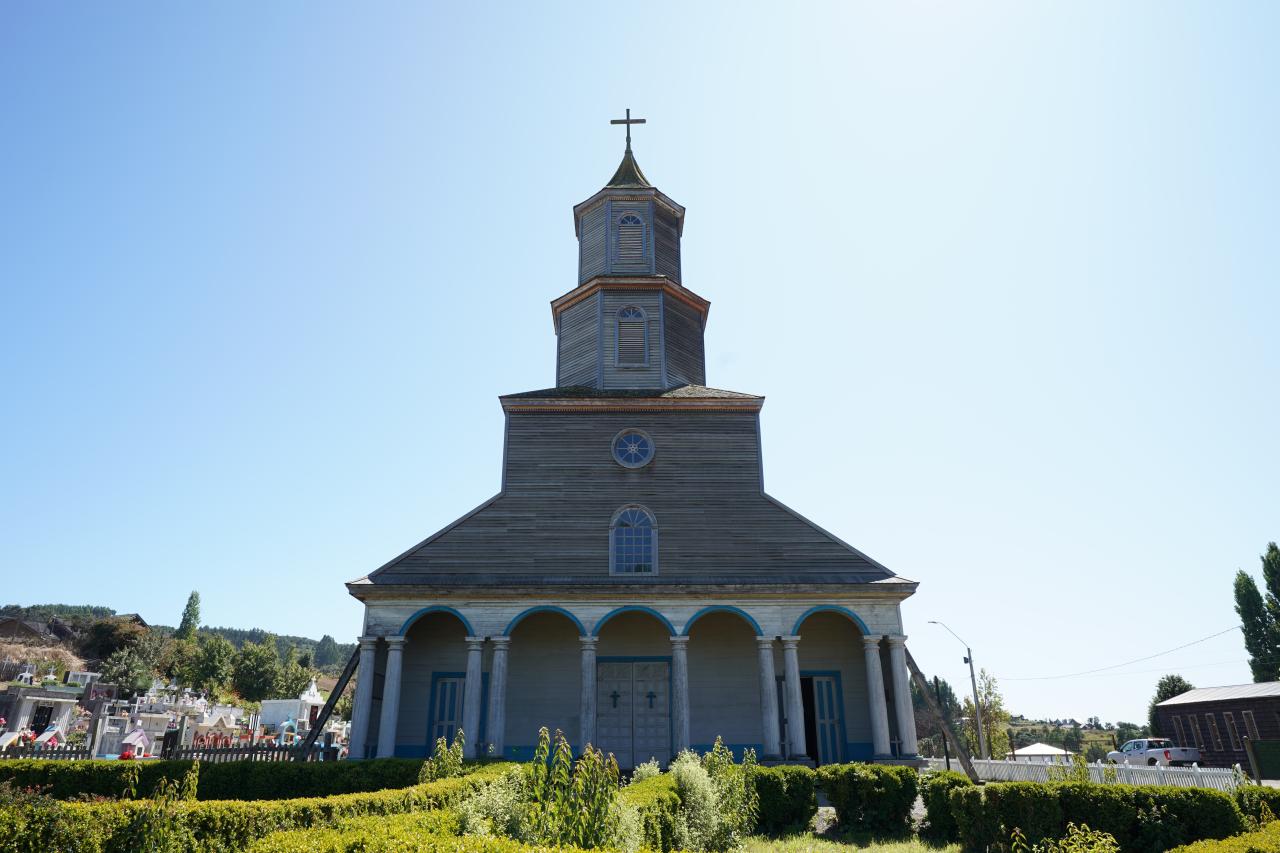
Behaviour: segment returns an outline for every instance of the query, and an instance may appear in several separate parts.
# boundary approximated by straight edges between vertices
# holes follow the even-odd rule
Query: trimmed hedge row
[[[198,800],[270,800],[375,791],[415,786],[423,760],[389,758],[361,761],[317,762],[268,762],[246,761],[200,764],[195,796]],[[56,799],[73,799],[85,794],[123,799],[150,798],[161,780],[182,781],[190,776],[195,762],[150,760],[132,761],[108,760],[62,761],[19,759],[0,762],[0,782],[9,781],[21,788],[34,787],[47,788],[46,793]]]
[[[818,786],[824,791],[834,807],[841,829],[876,834],[895,834],[907,830],[918,787],[918,773],[913,767],[867,764],[841,764],[820,766],[817,771]]]
[[[665,773],[623,787],[619,793],[619,802],[636,808],[640,814],[645,848],[657,851],[671,851],[674,846],[675,827],[681,804],[673,776],[669,773]]]
[[[816,774],[808,767],[792,765],[770,766],[756,766],[752,772],[752,778],[758,798],[758,814],[757,831],[767,835],[780,835],[805,829],[816,814],[817,804],[815,793]]]
[[[171,780],[184,786],[192,797],[197,796],[194,776],[196,763],[190,760],[176,761],[79,760],[73,761],[21,759],[0,760],[0,783],[9,782],[16,788],[42,788],[47,796],[62,800],[76,798],[84,795],[123,799],[146,798],[152,796],[161,781]]]
[[[1275,821],[1256,831],[1234,836],[1226,839],[1198,841],[1175,849],[1172,853],[1280,853],[1280,821]]]
[[[389,818],[371,817],[352,819],[335,828],[302,830],[274,833],[254,843],[248,853],[393,853],[434,853],[438,851],[459,851],[463,853],[525,853],[550,849],[542,846],[532,846],[504,838],[469,836],[459,836],[457,816],[448,810],[400,815]],[[578,848],[556,847],[557,853],[586,853]]]
[[[450,806],[469,792],[504,775],[510,764],[489,764],[477,768],[467,775],[396,790],[272,801],[215,801],[174,803],[166,816],[163,805],[144,800],[85,803],[47,801],[40,807],[0,808],[0,853],[126,853],[149,848],[143,841],[159,819],[171,820],[174,833],[189,833],[201,849],[239,852],[258,839],[277,831],[331,826],[339,820],[369,815],[392,815]]]
[[[1020,828],[1029,844],[1064,836],[1067,823],[1086,824],[1092,829],[1110,833],[1124,851],[1162,851],[1196,840],[1225,838],[1245,830],[1244,816],[1229,793],[1206,789],[1164,786],[1103,785],[1077,782],[1057,783],[1013,782],[954,788],[950,794],[951,809],[962,845],[971,850],[1008,846],[1011,831]]]
[[[934,840],[952,842],[959,839],[958,827],[951,807],[950,794],[953,789],[963,787],[972,787],[974,783],[965,774],[953,771],[940,771],[920,777],[920,794],[925,806],[928,826],[928,833]]]

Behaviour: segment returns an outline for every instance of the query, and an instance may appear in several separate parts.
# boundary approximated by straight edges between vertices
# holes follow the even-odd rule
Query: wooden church
[[[759,415],[765,398],[706,386],[704,337],[710,303],[683,282],[680,249],[686,210],[646,180],[631,150],[629,113],[625,155],[612,179],[573,210],[579,248],[576,284],[551,303],[557,342],[555,387],[499,397],[506,421],[501,489],[494,497],[347,588],[365,607],[351,739],[351,757],[426,756],[437,739],[464,730],[468,754],[528,758],[542,726],[562,730],[577,749],[587,743],[614,754],[625,769],[653,757],[665,763],[683,748],[708,749],[718,735],[736,751],[750,746],[764,761],[828,761],[912,759],[917,749],[900,605],[917,587],[765,493]]]

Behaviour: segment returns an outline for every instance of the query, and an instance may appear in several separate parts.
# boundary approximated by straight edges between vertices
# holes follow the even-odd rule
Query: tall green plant
[[[571,748],[561,731],[556,731],[554,748],[549,730],[544,726],[539,732],[539,738],[532,762],[526,767],[529,796],[524,821],[530,840],[546,844],[590,848],[608,846],[616,835],[618,818],[615,801],[619,786],[619,770],[615,759],[587,745],[575,764]]]
[[[465,737],[463,729],[458,729],[451,745],[443,736],[437,739],[432,757],[424,762],[419,772],[419,782],[423,783],[461,776],[463,772]]]

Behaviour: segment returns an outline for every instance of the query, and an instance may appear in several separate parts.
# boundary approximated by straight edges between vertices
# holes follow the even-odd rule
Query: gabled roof
[[[1265,682],[1250,684],[1194,689],[1158,703],[1158,707],[1224,700],[1269,697],[1280,697],[1280,682]]]
[[[649,188],[653,186],[646,178],[638,165],[630,148],[628,148],[616,172],[606,185],[607,188]]]

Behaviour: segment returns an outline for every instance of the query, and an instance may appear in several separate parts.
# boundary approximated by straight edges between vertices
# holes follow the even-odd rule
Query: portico
[[[698,608],[661,602],[615,606],[588,602],[528,607],[460,602],[419,612],[391,604],[370,611],[369,634],[360,638],[362,651],[373,648],[383,684],[358,691],[353,716],[353,745],[368,744],[363,756],[422,755],[431,749],[424,732],[445,733],[442,723],[458,719],[470,756],[501,755],[517,759],[529,757],[540,725],[563,730],[576,749],[589,742],[615,753],[625,766],[652,758],[665,762],[684,747],[707,748],[718,735],[735,749],[752,748],[765,760],[823,761],[893,759],[915,755],[915,733],[902,635],[897,624],[872,628],[851,607],[797,603],[712,604]],[[428,661],[465,660],[459,680],[444,691],[440,679],[410,678],[409,703],[403,686],[406,656],[415,669]],[[873,617],[896,612],[864,602],[863,610]]]

